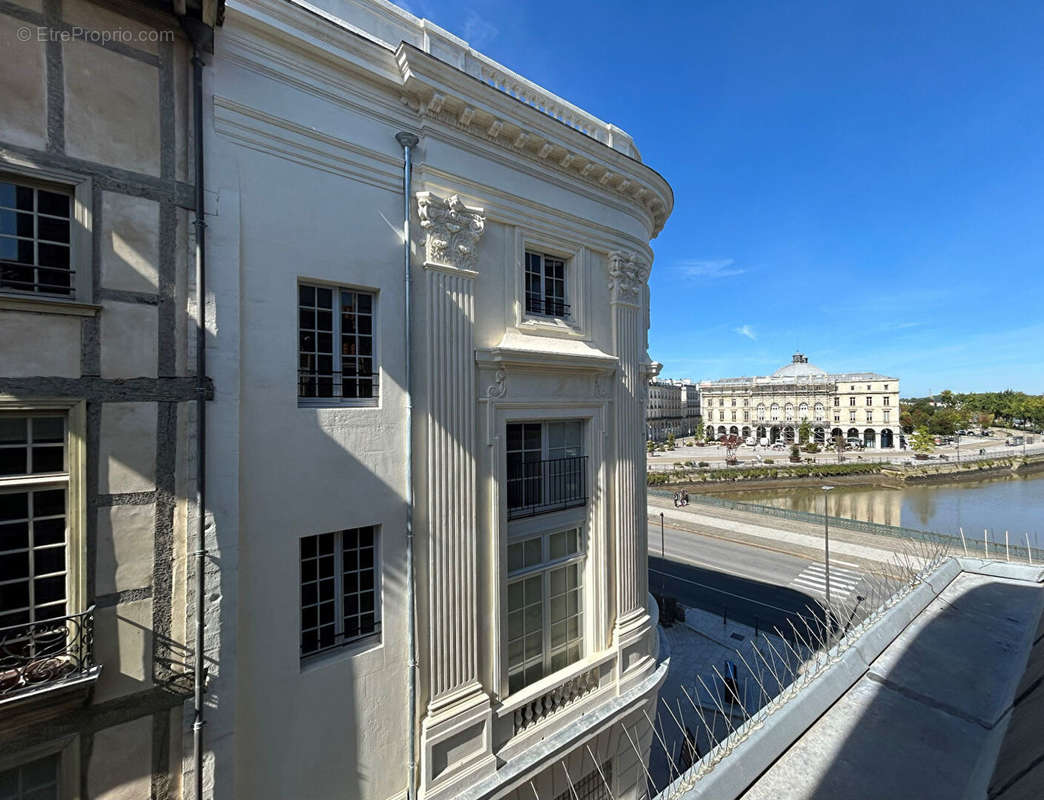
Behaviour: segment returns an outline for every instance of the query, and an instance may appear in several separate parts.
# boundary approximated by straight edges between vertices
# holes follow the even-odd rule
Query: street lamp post
[[[825,559],[824,563],[825,581],[825,594],[827,609],[827,613],[829,616],[831,606],[830,585],[829,558],[829,521],[828,492],[835,488],[832,486],[821,486],[824,496],[824,549]]]

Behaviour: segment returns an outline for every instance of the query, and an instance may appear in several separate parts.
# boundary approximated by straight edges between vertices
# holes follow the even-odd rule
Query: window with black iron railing
[[[36,186],[0,180],[0,291],[34,294],[72,296],[75,274],[71,258],[72,196],[67,193],[52,191]]]
[[[587,456],[573,456],[550,459],[525,458],[524,454],[508,454],[507,477],[508,518],[513,519],[587,505]]]
[[[561,300],[545,296],[538,293],[526,293],[526,313],[568,319],[570,315],[571,306]]]

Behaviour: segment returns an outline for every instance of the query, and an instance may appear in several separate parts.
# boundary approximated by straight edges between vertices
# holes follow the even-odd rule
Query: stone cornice
[[[471,274],[475,273],[478,243],[484,231],[485,219],[482,208],[467,207],[457,194],[444,199],[430,192],[419,192],[417,196],[420,224],[426,235],[425,246],[426,264],[444,267],[451,267]]]
[[[648,166],[551,117],[504,92],[406,43],[401,43],[395,53],[402,76],[403,101],[423,116],[453,126],[542,165],[544,169],[561,172],[628,201],[642,210],[652,223],[651,238],[659,233],[673,208],[673,193],[665,180]]]
[[[608,261],[609,286],[611,302],[622,303],[640,304],[642,300],[642,294],[649,275],[650,265],[634,252],[617,250],[609,253]]]

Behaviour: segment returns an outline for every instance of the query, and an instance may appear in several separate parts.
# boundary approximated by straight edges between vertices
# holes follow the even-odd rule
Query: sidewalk
[[[757,514],[721,509],[714,509],[695,503],[679,508],[666,498],[649,497],[648,509],[650,522],[658,522],[660,513],[676,527],[682,527],[702,534],[777,550],[816,559],[822,559],[824,548],[823,529],[806,523],[772,518],[771,522]],[[893,549],[901,540],[893,540],[834,527],[830,533],[830,554],[875,564],[893,564],[897,550]],[[919,567],[923,566],[918,559],[910,559]]]

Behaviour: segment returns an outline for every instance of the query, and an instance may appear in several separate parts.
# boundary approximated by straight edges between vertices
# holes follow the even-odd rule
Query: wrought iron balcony
[[[531,314],[566,319],[570,319],[571,306],[563,301],[552,298],[539,293],[526,292],[526,313]]]
[[[507,478],[508,518],[513,519],[587,505],[587,455],[553,459],[509,462]]]
[[[83,612],[54,619],[0,628],[0,702],[33,690],[71,682],[95,673],[93,661],[93,620],[94,606]]]

